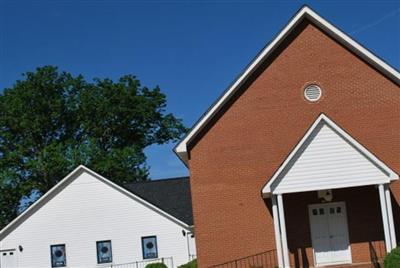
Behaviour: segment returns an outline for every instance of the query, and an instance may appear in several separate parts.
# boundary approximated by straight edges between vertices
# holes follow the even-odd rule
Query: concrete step
[[[338,265],[322,266],[317,267],[319,268],[377,268],[371,263],[357,263],[353,264],[344,264]],[[380,266],[377,266],[383,268],[383,266],[381,263]]]

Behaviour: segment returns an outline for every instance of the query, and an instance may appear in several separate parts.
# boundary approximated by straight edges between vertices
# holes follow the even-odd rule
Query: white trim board
[[[199,120],[188,133],[176,146],[173,150],[182,161],[188,166],[188,145],[194,138],[221,109],[228,101],[246,80],[266,58],[270,56],[274,51],[296,27],[305,19],[307,19],[316,25],[328,35],[371,65],[384,74],[395,83],[400,85],[400,73],[340,30],[320,16],[307,6],[300,9],[273,41],[263,49],[260,53],[238,78],[215,103]]]
[[[390,168],[325,115],[321,114],[315,121],[300,141],[291,152],[262,190],[263,197],[269,197],[273,194],[279,194],[319,190],[344,188],[351,187],[389,183],[394,180],[398,180],[399,176]],[[302,172],[290,173],[291,169],[295,166],[315,141],[316,141],[325,126],[325,132],[331,135],[327,138],[319,139],[319,145],[314,147],[311,160],[302,162],[303,167]],[[327,161],[323,162],[327,166],[319,166],[312,161],[318,161],[319,157],[323,157]],[[291,177],[292,181],[284,187],[280,185],[287,177]],[[347,165],[347,169],[341,170],[341,164]],[[318,177],[318,184],[311,181]],[[352,156],[356,155],[356,159],[352,157],[346,159],[345,156]],[[335,142],[339,139],[339,143]],[[354,162],[346,162],[354,160]]]
[[[82,174],[85,172],[123,194],[127,195],[127,196],[149,208],[170,220],[179,225],[188,231],[192,231],[191,226],[185,223],[161,209],[138,196],[130,192],[88,168],[82,165],[80,165],[59,182],[16,218],[0,231],[0,241],[2,240],[10,233],[33,214],[48,202]]]

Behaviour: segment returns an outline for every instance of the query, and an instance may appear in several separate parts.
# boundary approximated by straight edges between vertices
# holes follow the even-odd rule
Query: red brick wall
[[[271,64],[267,64],[260,73],[231,105],[193,146],[190,151],[190,169],[199,266],[205,267],[275,248],[273,225],[269,205],[265,203],[261,196],[261,189],[301,138],[320,113],[324,113],[398,173],[400,173],[400,90],[398,86],[311,25],[306,25],[304,29],[276,58]],[[318,103],[309,103],[303,99],[303,87],[310,83],[317,83],[323,89],[323,97]],[[365,249],[366,245],[356,243],[353,255],[354,261],[364,260],[366,256]],[[396,183],[392,188],[400,204],[400,183]],[[308,218],[296,219],[296,224],[303,224]],[[400,222],[398,213],[395,219]],[[287,220],[292,225],[294,220]],[[373,202],[377,201],[374,195]]]

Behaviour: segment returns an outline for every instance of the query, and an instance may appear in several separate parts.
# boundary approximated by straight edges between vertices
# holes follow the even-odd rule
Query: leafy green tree
[[[119,184],[148,179],[148,170],[144,149],[153,144],[162,144],[179,139],[186,130],[181,121],[171,114],[166,112],[166,97],[158,87],[152,89],[142,86],[137,78],[128,74],[115,82],[109,79],[96,79],[92,82],[86,82],[82,76],[74,76],[66,72],[59,72],[56,67],[46,66],[24,74],[23,79],[16,82],[12,88],[6,88],[0,96],[0,228],[12,220],[19,212],[52,187],[79,164],[85,165]]]

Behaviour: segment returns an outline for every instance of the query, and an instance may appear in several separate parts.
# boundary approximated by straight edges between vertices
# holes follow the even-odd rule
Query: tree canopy
[[[12,88],[6,88],[0,96],[0,227],[11,221],[19,212],[52,187],[79,164],[83,164],[119,184],[148,179],[148,169],[144,148],[153,144],[162,144],[180,139],[186,130],[181,120],[166,111],[166,97],[157,86],[152,89],[142,86],[136,76],[126,75],[115,81],[108,79],[95,79],[91,82],[86,81],[81,75],[75,76],[67,72],[61,72],[54,66],[46,66],[24,74],[22,80],[17,81]]]

